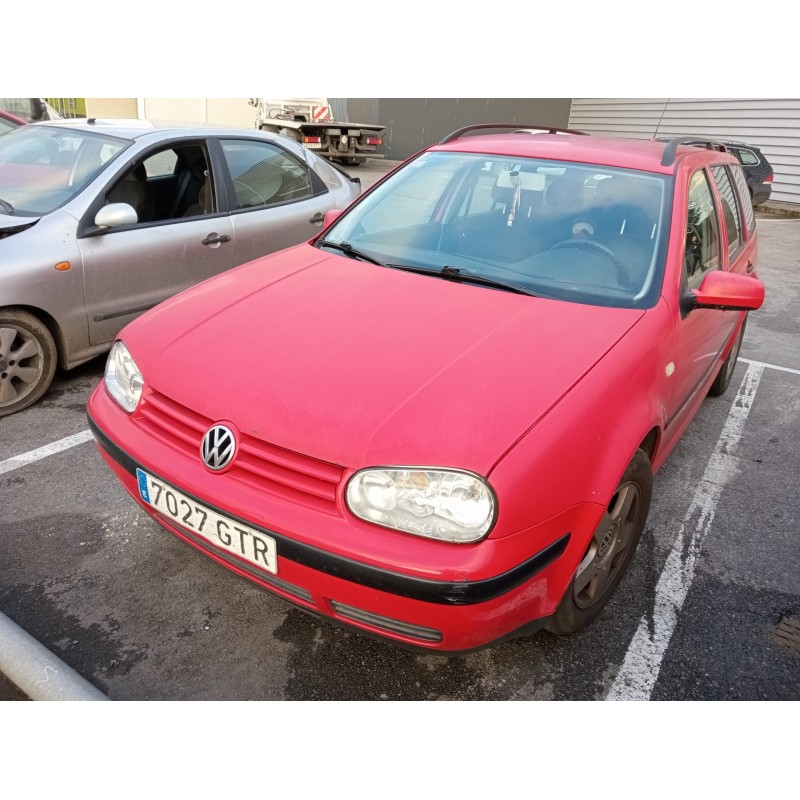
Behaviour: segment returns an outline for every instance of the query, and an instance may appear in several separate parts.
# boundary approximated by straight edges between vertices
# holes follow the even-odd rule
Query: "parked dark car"
[[[774,173],[771,165],[758,147],[741,142],[732,141],[724,143],[742,165],[750,191],[753,205],[762,204],[770,199]]]
[[[723,144],[730,153],[735,156],[742,165],[751,197],[752,203],[755,207],[766,202],[770,199],[774,174],[772,166],[759,148],[750,144],[735,140],[718,139],[719,143]],[[686,142],[694,146],[707,147],[706,140],[698,138],[696,142]],[[668,142],[670,137],[658,137],[658,141]]]

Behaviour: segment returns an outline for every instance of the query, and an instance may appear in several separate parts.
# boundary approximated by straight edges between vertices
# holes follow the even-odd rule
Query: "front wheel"
[[[10,309],[0,311],[0,417],[8,416],[37,402],[50,385],[56,368],[57,354],[55,343],[47,327],[39,320],[27,312]]]
[[[562,600],[548,625],[548,629],[559,635],[569,635],[585,627],[600,613],[627,570],[645,525],[652,494],[652,470],[649,458],[642,450],[637,450],[621,479],[602,518],[589,543],[573,578]]]

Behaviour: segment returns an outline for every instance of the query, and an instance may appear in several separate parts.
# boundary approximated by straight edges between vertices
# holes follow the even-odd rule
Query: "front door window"
[[[692,175],[689,192],[684,266],[690,288],[698,286],[707,271],[721,268],[718,218],[707,176],[704,170],[699,170]]]

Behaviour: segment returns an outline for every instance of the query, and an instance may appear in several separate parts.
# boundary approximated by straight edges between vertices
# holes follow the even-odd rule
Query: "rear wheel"
[[[51,383],[55,370],[57,359],[55,343],[47,327],[35,317],[27,312],[14,310],[0,310],[0,417],[7,416],[28,407],[40,399]]]
[[[589,624],[600,612],[626,572],[645,525],[652,493],[652,470],[648,456],[641,450],[637,450],[611,499],[609,505],[591,539],[564,597],[548,625],[548,629],[559,635],[572,634]]]
[[[742,343],[747,319],[745,318],[733,347],[730,353],[721,366],[715,379],[708,392],[708,396],[721,396],[726,391],[730,384],[735,369]]]

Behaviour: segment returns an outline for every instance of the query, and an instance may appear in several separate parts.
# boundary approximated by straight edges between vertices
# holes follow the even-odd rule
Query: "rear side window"
[[[749,188],[743,171],[740,166],[732,165],[730,168],[739,192],[739,196],[744,213],[748,234],[752,234],[756,226],[755,216],[753,210]]]
[[[756,154],[752,150],[740,148],[736,148],[734,152],[741,163],[747,166],[754,166],[759,164],[760,160]]]
[[[227,140],[222,142],[223,154],[231,175],[238,209],[256,208],[301,200],[311,196],[313,192],[308,167],[299,163],[278,147],[264,142]]]
[[[710,167],[720,195],[724,222],[727,234],[729,259],[733,257],[741,247],[743,239],[741,228],[741,221],[735,192],[729,176],[725,167],[720,165]]]

